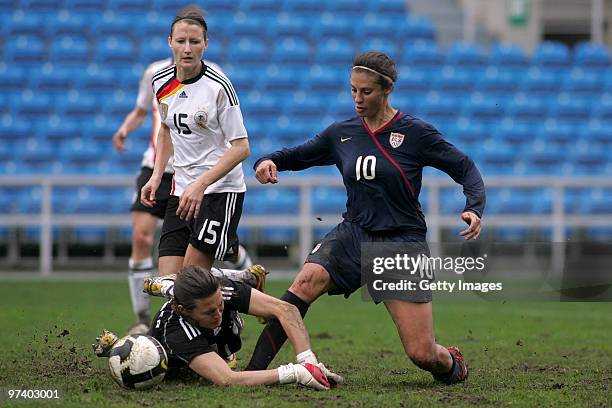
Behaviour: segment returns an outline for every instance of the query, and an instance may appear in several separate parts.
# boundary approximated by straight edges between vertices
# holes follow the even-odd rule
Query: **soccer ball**
[[[152,337],[147,335],[129,335],[122,338],[115,343],[112,348],[109,355],[109,365],[111,374],[114,380],[121,386],[127,388],[143,389],[152,387],[160,383],[163,379],[168,368],[167,355],[159,341]]]

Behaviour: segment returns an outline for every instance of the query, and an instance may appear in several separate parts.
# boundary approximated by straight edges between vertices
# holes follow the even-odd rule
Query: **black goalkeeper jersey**
[[[441,134],[431,125],[398,111],[394,118],[382,128],[375,131],[370,130],[364,120],[358,117],[334,123],[318,135],[299,146],[280,150],[258,159],[254,168],[263,160],[270,159],[275,163],[279,171],[291,170],[296,171],[315,166],[335,165],[341,173],[347,193],[347,210],[343,215],[344,219],[357,223],[366,230],[375,232],[394,231],[412,231],[425,235],[426,225],[419,199],[422,181],[422,169],[426,166],[432,166],[450,175],[455,182],[462,185],[466,198],[465,211],[471,211],[482,217],[485,205],[485,190],[482,178],[475,164],[469,157],[443,138]]]

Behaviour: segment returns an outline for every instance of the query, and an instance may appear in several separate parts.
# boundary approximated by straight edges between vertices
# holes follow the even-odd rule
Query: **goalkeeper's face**
[[[180,311],[183,316],[195,322],[199,327],[210,329],[214,329],[220,325],[222,321],[222,316],[224,308],[224,303],[220,289],[217,289],[217,291],[208,297],[196,299],[194,300],[195,308],[188,310],[182,307]]]

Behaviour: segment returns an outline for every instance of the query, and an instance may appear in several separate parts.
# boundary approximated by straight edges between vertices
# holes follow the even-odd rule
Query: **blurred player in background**
[[[219,68],[205,63],[202,57],[208,45],[206,22],[203,17],[203,10],[195,6],[188,6],[177,14],[172,23],[168,40],[175,64],[160,71],[153,75],[152,82],[161,120],[157,141],[155,161],[151,177],[141,190],[140,201],[146,208],[154,208],[160,198],[159,194],[169,159],[173,157],[174,176],[164,218],[159,248],[160,270],[167,270],[164,263],[191,265],[198,265],[209,271],[215,260],[228,260],[240,255],[237,231],[246,187],[241,162],[249,156],[249,145],[237,96],[232,84]]]
[[[161,121],[151,84],[154,74],[173,65],[172,57],[151,63],[144,72],[139,83],[139,90],[134,109],[126,116],[122,124],[112,138],[112,142],[117,152],[125,151],[125,143],[130,133],[140,127],[149,113],[152,112],[153,126],[149,145],[143,155],[141,171],[137,178],[135,194],[131,208],[132,220],[132,242],[128,278],[131,299],[137,323],[129,330],[133,333],[146,332],[150,321],[149,296],[141,292],[143,279],[151,276],[154,267],[154,263],[151,255],[154,242],[155,232],[158,220],[164,218],[169,197],[172,189],[173,178],[172,157],[164,169],[161,182],[157,190],[155,206],[147,207],[140,202],[140,190],[150,178],[153,172],[156,141],[160,127]],[[251,266],[252,262],[244,246],[239,246],[238,250],[228,262],[231,268],[243,270]],[[183,256],[176,256],[164,260],[160,260],[158,268],[161,275],[174,274],[183,264]],[[207,60],[206,64],[219,69],[217,65]]]
[[[484,183],[473,161],[445,140],[435,128],[392,107],[388,100],[397,79],[396,64],[384,53],[368,52],[354,57],[351,76],[351,90],[357,116],[333,124],[320,134],[300,146],[275,152],[259,159],[255,165],[257,179],[262,183],[278,183],[277,171],[302,170],[313,166],[336,165],[342,174],[348,197],[344,221],[327,234],[308,256],[303,267],[282,299],[297,306],[303,317],[313,301],[324,293],[349,295],[361,286],[361,242],[402,242],[419,247],[419,253],[429,254],[426,238],[426,224],[418,199],[422,181],[423,166],[432,166],[445,172],[462,186],[467,201],[460,218],[470,226],[459,234],[466,239],[477,239],[481,229],[480,219],[485,207]],[[468,372],[462,355],[456,347],[446,348],[436,344],[433,329],[431,291],[410,291],[401,299],[381,298],[396,326],[406,354],[419,367],[432,373],[435,379],[449,384],[466,380]],[[277,321],[271,320],[263,331],[247,369],[266,368],[287,338]]]

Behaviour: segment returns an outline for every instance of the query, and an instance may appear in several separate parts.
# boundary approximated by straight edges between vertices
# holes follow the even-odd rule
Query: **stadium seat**
[[[41,118],[50,114],[54,108],[54,102],[50,96],[40,93],[33,94],[35,93],[27,91],[23,93],[20,99],[16,101],[16,107],[14,108],[14,112],[22,117],[36,117]]]
[[[474,88],[474,80],[467,73],[458,71],[451,67],[446,67],[442,72],[441,76],[432,80],[431,89],[449,97],[460,98],[467,98],[472,92]]]
[[[517,122],[512,120],[504,120],[495,130],[493,134],[496,140],[512,148],[515,154],[525,153],[530,147],[538,133],[538,129],[535,124],[537,120],[521,122]]]
[[[299,193],[297,190],[288,188],[264,189],[258,188],[260,189],[253,189],[250,193],[248,209],[245,205],[245,213],[252,214],[297,214],[299,209]]]
[[[571,64],[570,55],[568,47],[564,43],[549,41],[542,41],[536,48],[532,60],[532,64],[544,69],[551,70],[565,69]]]
[[[561,90],[573,96],[580,97],[594,98],[601,94],[601,89],[603,84],[599,76],[579,68],[571,70],[570,75],[564,79]]]
[[[283,65],[294,66],[301,66],[310,64],[311,60],[311,56],[310,47],[306,40],[300,37],[286,37],[279,41],[273,43],[271,56],[272,62]]]
[[[299,91],[294,94],[292,99],[288,106],[287,111],[290,115],[292,119],[301,120],[316,120],[320,117],[322,112],[326,111],[325,105],[327,104],[325,98]]]
[[[46,64],[43,68],[39,70],[37,74],[31,76],[32,85],[32,89],[38,92],[50,94],[67,94],[72,89],[75,84],[74,75],[66,70],[56,67],[51,64]]]
[[[43,40],[41,37],[32,35],[19,35],[13,40],[7,43],[4,50],[4,57],[6,61],[15,64],[23,65],[30,64],[39,64],[46,60],[46,48]]]
[[[417,114],[421,116],[422,119],[435,125],[439,121],[449,121],[457,119],[459,109],[456,101],[448,98],[444,98],[434,94],[430,93],[430,95],[436,95],[434,96],[429,96],[423,102],[421,106],[417,107]]]
[[[325,66],[336,66],[345,68],[350,64],[355,54],[352,42],[345,38],[341,37],[330,37],[322,40],[322,42],[318,43],[314,51],[314,59],[316,63]]]
[[[318,214],[328,214],[326,213],[340,214],[346,211],[346,193],[343,189],[335,188],[319,187],[314,189],[311,196],[312,202],[312,211]]]
[[[82,65],[90,61],[89,44],[85,39],[77,36],[72,36],[64,35],[52,39],[50,45],[49,53],[51,62],[62,64],[69,64]]]
[[[482,68],[486,62],[486,58],[483,50],[478,46],[473,44],[462,42],[458,42],[451,45],[447,53],[446,62],[449,65],[462,68]]]
[[[394,42],[383,36],[373,37],[369,36],[358,42],[357,50],[360,54],[360,52],[373,51],[373,50],[385,53],[390,57],[395,60],[398,56],[398,51]]]
[[[82,14],[66,11],[64,11],[57,14],[46,22],[49,38],[53,38],[61,36],[80,36],[86,38],[90,37],[91,22],[89,21]],[[54,2],[56,8],[57,2]]]
[[[587,42],[577,44],[574,51],[574,64],[578,67],[596,69],[608,69],[610,66],[610,56],[608,48],[604,45]]]
[[[317,18],[313,16],[312,23],[313,25],[311,31],[316,40],[323,41],[327,38],[334,37],[342,37],[352,41],[359,41],[364,40],[362,36],[355,32],[355,27],[356,19],[343,16],[337,16],[329,12],[325,12]]]
[[[268,34],[273,38],[298,37],[307,38],[310,32],[312,25],[312,20],[302,15],[296,14],[292,14],[285,11],[276,13],[274,23],[270,28],[269,26]]]
[[[101,39],[96,42],[95,51],[95,61],[100,64],[105,65],[124,64],[134,64],[137,60],[137,49],[130,37],[121,35],[113,35]]]
[[[372,13],[383,15],[409,15],[410,11],[407,2],[403,0],[380,0],[366,3],[367,10]]]
[[[610,163],[608,155],[596,148],[585,151],[576,151],[571,153],[572,169],[572,174],[578,175],[595,176],[600,176],[609,174],[610,167]]]
[[[598,119],[604,121],[612,122],[612,98],[601,98],[600,102],[594,104],[593,109],[593,117]]]
[[[319,16],[325,12],[326,8],[326,3],[318,0],[293,0],[285,2],[285,7],[286,11],[293,15],[301,15],[307,17],[307,18]]]
[[[405,27],[403,31],[405,34],[404,40],[408,42],[417,42],[421,40],[430,41],[432,42],[436,40],[436,34],[435,29],[431,21],[427,18],[413,15],[409,15],[406,20]]]
[[[44,36],[46,27],[45,18],[41,15],[24,13],[22,10],[16,10],[12,13],[3,14],[3,19],[6,26],[1,28],[0,28],[6,35],[10,35],[11,37],[28,36],[28,35],[35,36]]]
[[[77,121],[90,121],[96,114],[100,113],[101,108],[98,104],[98,99],[91,95],[80,94],[82,95],[72,95],[58,103],[60,111],[61,111],[63,115]]]
[[[106,5],[109,10],[112,10],[115,14],[122,13],[129,14],[133,16],[135,15],[132,13],[144,13],[152,9],[152,2],[149,0],[107,0]],[[132,24],[127,24],[128,28]]]
[[[583,101],[561,95],[556,102],[551,105],[549,115],[551,117],[562,123],[577,125],[589,119],[591,114],[589,106],[585,103]]]
[[[332,93],[337,93],[345,90],[348,93],[349,72],[344,70],[332,69],[323,65],[313,65],[303,80],[303,89],[306,91],[311,91],[315,93],[323,93],[327,94]]]
[[[517,92],[520,81],[518,77],[509,71],[501,71],[495,67],[490,67],[485,71],[484,75],[475,79],[476,83],[475,89],[485,95],[494,97],[499,96],[504,96],[511,97]],[[474,82],[474,77],[470,79]]]
[[[489,64],[498,67],[499,69],[518,68],[526,68],[529,62],[528,58],[523,49],[519,45],[510,43],[496,43],[491,48],[489,59]]]
[[[553,119],[547,119],[544,123],[540,133],[542,138],[543,143],[554,148],[563,148],[568,147],[576,142],[576,135],[571,126],[559,122]]]
[[[228,52],[228,62],[230,63],[239,65],[244,64],[258,65],[263,61],[268,61],[268,51],[266,43],[260,39],[244,36],[246,37],[236,37],[233,42],[235,42]]]
[[[480,123],[497,124],[501,119],[503,115],[503,108],[497,101],[484,97],[480,97],[472,98],[465,102],[463,107],[462,114],[475,121]]]
[[[436,43],[429,41],[418,41],[414,42],[408,42],[404,44],[401,62],[402,64],[410,66],[416,69],[427,70],[433,68],[438,68],[443,64],[444,58]]]
[[[506,117],[511,118],[517,122],[531,122],[542,121],[547,118],[549,106],[548,100],[544,99],[524,96],[520,98],[515,98],[508,106],[506,110]]]
[[[233,15],[231,22],[231,26],[225,28],[224,34],[232,38],[240,37],[245,38],[250,37],[254,39],[265,39],[268,31],[273,25],[275,18],[274,16],[267,13],[252,13],[248,14],[242,11],[239,11]]]
[[[558,151],[555,151],[551,149],[551,151],[541,151],[531,152],[526,159],[526,174],[537,175],[548,175],[552,174],[559,175],[568,175],[571,171],[571,164],[566,159],[566,155]]]
[[[521,90],[527,94],[539,96],[556,96],[560,90],[561,82],[559,77],[552,72],[537,68],[529,70],[527,75],[521,83]]]
[[[498,175],[512,175],[517,173],[516,153],[511,146],[500,142],[489,143],[485,143],[483,150],[479,154],[478,166],[483,174]]]
[[[394,98],[398,96],[419,95],[426,94],[431,88],[431,80],[424,72],[420,70],[413,69],[409,66],[403,65],[398,67],[398,80],[395,86],[395,90],[391,97]]]

